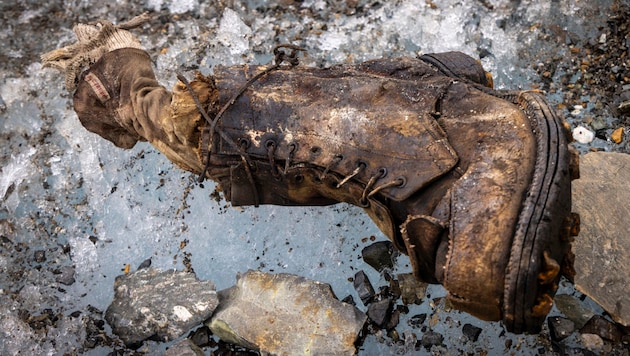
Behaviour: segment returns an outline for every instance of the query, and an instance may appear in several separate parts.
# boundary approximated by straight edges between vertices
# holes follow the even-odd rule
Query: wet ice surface
[[[587,2],[565,1],[549,2],[523,1],[517,6],[510,1],[439,1],[434,9],[429,2],[409,1],[384,2],[358,1],[356,10],[339,1],[307,0],[302,2],[278,1],[275,7],[264,1],[230,1],[230,7],[205,4],[196,1],[154,0],[136,3],[121,0],[106,7],[92,1],[14,4],[15,17],[6,14],[10,26],[0,31],[0,37],[10,44],[1,57],[11,62],[2,66],[0,93],[1,156],[0,191],[0,268],[0,354],[59,354],[68,352],[109,353],[110,347],[82,350],[86,317],[91,314],[89,306],[105,311],[113,296],[113,281],[129,263],[133,269],[149,257],[154,267],[183,269],[190,265],[200,279],[211,279],[220,290],[234,284],[236,273],[249,269],[294,273],[331,284],[339,299],[351,294],[359,302],[349,278],[363,269],[377,288],[386,284],[385,279],[360,260],[361,249],[376,240],[386,239],[361,209],[342,204],[325,208],[261,207],[232,208],[223,200],[213,199],[213,183],[196,184],[193,176],[178,169],[146,143],[124,151],[83,129],[71,108],[71,97],[63,88],[63,78],[53,69],[42,69],[35,56],[72,42],[71,23],[105,18],[116,22],[148,10],[155,16],[151,24],[136,32],[154,60],[158,77],[168,88],[175,82],[175,71],[182,70],[191,78],[193,69],[210,75],[215,64],[268,63],[273,45],[290,42],[308,49],[302,65],[321,66],[384,57],[459,50],[479,58],[494,76],[496,88],[528,88],[540,78],[533,68],[551,54],[560,56],[567,51],[566,43],[539,42],[545,28],[540,22],[551,22],[583,39],[596,38],[612,1]],[[370,335],[358,353],[364,356],[413,350],[412,333],[420,338],[424,330],[411,328],[406,318],[426,312],[429,327],[445,336],[443,351],[528,354],[551,349],[549,337],[506,334],[500,324],[482,322],[461,312],[444,310],[446,306],[438,299],[446,294],[441,286],[431,286],[424,304],[412,307],[396,329],[410,341],[407,345],[394,345],[387,336]],[[38,316],[47,308],[61,316],[44,330],[28,325],[25,315]],[[479,341],[472,344],[460,332],[465,322],[483,328]],[[76,282],[67,286],[56,281],[62,266],[73,266]],[[568,116],[573,124],[589,111],[589,107]],[[614,150],[610,142],[598,138],[591,145]],[[406,256],[400,258],[396,273],[408,271]],[[165,346],[148,342],[143,350],[157,352]],[[558,293],[576,293],[567,282]],[[550,96],[556,104],[562,100],[561,92]],[[45,261],[33,256],[45,249]],[[588,306],[602,312],[588,300]]]

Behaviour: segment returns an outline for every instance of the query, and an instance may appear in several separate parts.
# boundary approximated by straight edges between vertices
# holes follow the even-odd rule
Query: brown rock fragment
[[[614,143],[618,144],[622,142],[623,136],[623,131],[624,131],[623,127],[619,127],[613,131],[611,135],[611,139]]]

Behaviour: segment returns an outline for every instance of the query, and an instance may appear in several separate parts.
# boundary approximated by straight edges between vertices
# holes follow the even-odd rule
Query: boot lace
[[[224,105],[215,116],[213,120],[210,118],[187,79],[181,73],[177,72],[177,77],[181,82],[185,84],[193,99],[197,108],[207,122],[202,131],[202,154],[204,158],[204,168],[199,177],[198,181],[203,182],[210,165],[210,158],[213,148],[212,142],[215,132],[234,149],[238,151],[246,171],[250,185],[255,196],[256,207],[259,201],[258,194],[252,174],[251,174],[249,158],[242,145],[237,144],[233,139],[217,126],[222,116],[251,85],[264,76],[269,73],[280,68],[285,61],[292,67],[299,64],[298,51],[305,51],[305,49],[300,47],[288,44],[277,45],[273,50],[274,56],[274,64],[254,76],[241,86]],[[275,152],[275,143],[269,157],[273,162],[273,152]],[[277,169],[273,169],[272,173],[277,173]],[[291,51],[287,52],[283,49],[288,49]]]

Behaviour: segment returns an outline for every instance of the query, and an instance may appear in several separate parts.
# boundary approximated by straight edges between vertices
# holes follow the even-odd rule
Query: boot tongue
[[[487,87],[492,87],[492,80],[491,76],[488,76],[479,62],[471,57],[461,52],[445,52],[443,53],[437,53],[427,54],[420,57],[421,60],[434,66],[441,72],[449,77],[458,78],[464,78],[483,85]]]

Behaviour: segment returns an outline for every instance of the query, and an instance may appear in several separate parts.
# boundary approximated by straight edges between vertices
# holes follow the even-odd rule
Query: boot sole
[[[570,154],[567,142],[567,130],[546,101],[540,94],[533,92],[498,92],[500,96],[520,106],[529,117],[537,144],[537,154],[534,174],[518,220],[506,273],[503,312],[503,322],[509,331],[517,333],[536,333],[540,331],[543,322],[551,308],[560,277],[560,265],[569,248],[569,237],[565,235],[567,219],[571,212],[570,173],[577,170],[570,167]]]

